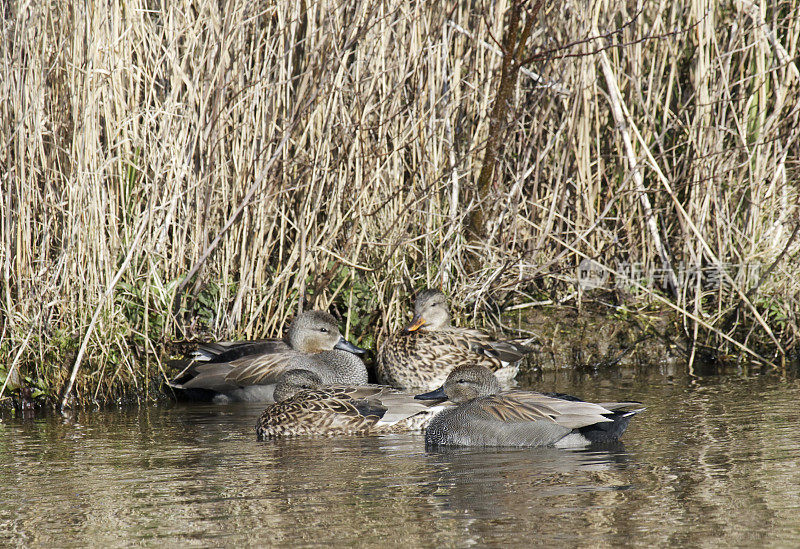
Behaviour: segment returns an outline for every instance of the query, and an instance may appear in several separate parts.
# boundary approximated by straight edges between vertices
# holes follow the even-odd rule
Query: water
[[[695,379],[650,369],[645,372],[551,373],[532,380],[540,390],[568,392],[594,400],[637,399],[649,408],[634,420],[619,447],[578,451],[550,449],[425,451],[421,434],[342,438],[309,438],[258,443],[252,427],[262,408],[250,405],[178,405],[106,411],[81,411],[70,417],[53,415],[24,419],[3,417],[0,428],[0,545],[39,546],[217,546],[221,545],[306,546],[320,544],[410,546],[556,546],[798,546],[800,542],[800,381],[768,374],[712,376]]]

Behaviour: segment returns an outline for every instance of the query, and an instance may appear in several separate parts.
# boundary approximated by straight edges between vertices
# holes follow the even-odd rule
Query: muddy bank
[[[565,368],[628,367],[634,366],[675,364],[684,360],[686,347],[679,333],[676,320],[667,312],[659,312],[646,315],[638,314],[609,314],[608,309],[585,307],[580,311],[574,308],[559,307],[534,309],[526,314],[525,322],[538,339],[531,345],[534,349],[523,368],[522,375],[529,371],[545,371]]]

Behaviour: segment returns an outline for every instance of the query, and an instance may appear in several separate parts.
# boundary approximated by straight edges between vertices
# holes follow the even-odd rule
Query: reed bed
[[[373,347],[402,321],[414,288],[439,284],[452,296],[458,314],[496,325],[495,309],[549,302],[570,306],[600,293],[630,311],[658,304],[676,311],[687,338],[722,352],[756,355],[775,365],[796,347],[800,306],[799,217],[800,9],[797,0],[613,3],[568,1],[544,7],[536,14],[502,119],[494,122],[501,138],[490,186],[477,187],[498,92],[509,16],[534,17],[528,2],[479,2],[187,0],[177,3],[134,0],[126,2],[6,2],[0,44],[0,209],[2,281],[0,292],[0,360],[4,391],[26,384],[67,404],[130,395],[146,398],[152,381],[164,376],[164,345],[180,339],[274,337],[299,308],[339,308],[354,339]],[[602,267],[606,290],[575,284],[579,265],[587,259]],[[481,213],[479,230],[470,230],[475,211]]]

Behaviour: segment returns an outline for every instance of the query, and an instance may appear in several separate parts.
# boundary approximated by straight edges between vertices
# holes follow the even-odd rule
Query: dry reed
[[[10,385],[28,383],[54,394],[68,386],[80,402],[127,393],[146,395],[149,380],[163,374],[161,359],[164,342],[198,336],[250,338],[276,335],[298,307],[349,308],[348,328],[372,346],[401,321],[413,288],[441,284],[466,314],[480,316],[494,300],[508,304],[583,296],[574,279],[580,261],[590,257],[616,274],[629,308],[659,300],[682,312],[685,332],[701,344],[778,359],[797,342],[800,290],[798,197],[800,8],[796,0],[770,0],[760,7],[747,0],[628,3],[566,2],[540,11],[526,46],[530,57],[516,80],[491,187],[476,193],[498,80],[509,2],[303,1],[188,1],[177,3],[134,2],[9,2],[4,9],[0,45],[0,241],[1,284],[0,371]],[[625,269],[664,275],[673,285],[623,282]],[[478,239],[465,230],[471,213],[480,211],[487,225]]]

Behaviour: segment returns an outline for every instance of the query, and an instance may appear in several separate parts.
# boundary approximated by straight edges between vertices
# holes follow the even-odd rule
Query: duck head
[[[273,395],[276,402],[280,402],[290,398],[300,391],[319,388],[322,384],[321,379],[317,374],[309,370],[301,369],[285,371],[280,377],[275,387]]]
[[[364,354],[366,350],[355,345],[346,340],[341,334],[336,321],[333,316],[326,312],[320,311],[307,311],[298,315],[290,325],[287,335],[287,342],[295,350],[306,353],[315,353],[337,349],[357,354]]]
[[[488,368],[477,365],[467,365],[457,367],[451,371],[443,385],[434,391],[414,396],[420,400],[436,400],[447,399],[455,403],[467,402],[477,398],[494,394],[501,392],[501,387],[496,377]]]
[[[415,300],[414,313],[412,320],[403,330],[406,334],[419,330],[425,330],[434,331],[449,326],[451,318],[448,308],[446,299],[443,293],[437,290],[427,289],[420,292]]]

